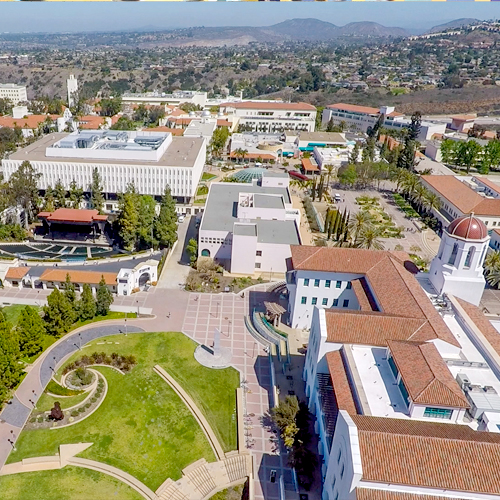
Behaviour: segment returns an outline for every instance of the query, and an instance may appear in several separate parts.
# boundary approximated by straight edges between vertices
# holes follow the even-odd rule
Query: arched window
[[[210,257],[210,251],[207,249],[203,249],[201,253],[201,256],[206,257]]]
[[[475,248],[474,246],[470,248],[467,254],[465,261],[464,268],[469,269],[471,266],[471,264],[475,254]]]
[[[455,243],[452,250],[448,263],[448,264],[453,265],[455,264],[456,256],[457,258],[458,249],[458,245],[459,244]]]

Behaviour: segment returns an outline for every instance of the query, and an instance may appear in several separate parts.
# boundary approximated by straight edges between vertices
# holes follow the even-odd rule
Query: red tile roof
[[[57,119],[60,115],[29,115],[25,118],[19,118],[19,119],[8,116],[0,116],[0,127],[5,127],[14,128],[17,126],[23,129],[37,129],[39,125],[43,123],[48,117],[53,121]]]
[[[383,484],[394,484],[490,494],[500,494],[500,476],[498,469],[500,462],[500,434],[495,433],[475,431],[466,425],[428,422],[416,420],[356,415],[350,415],[357,428],[363,475],[363,481],[371,481]]]
[[[420,178],[431,187],[450,203],[463,213],[466,214],[473,212],[479,216],[483,215],[500,216],[500,199],[485,198],[461,181],[452,175],[435,176],[425,175]]]
[[[315,164],[314,166],[309,158],[302,158],[301,162],[304,169],[304,171],[319,171],[319,169]]]
[[[105,215],[99,215],[97,210],[76,209],[60,208],[53,212],[40,212],[38,215],[39,218],[44,218],[52,222],[74,222],[91,223],[94,221],[105,221],[108,217]]]
[[[21,279],[28,274],[31,268],[29,267],[9,267],[5,276],[6,279]]]
[[[423,494],[419,492],[405,492],[381,489],[375,489],[367,487],[357,487],[355,491],[356,493],[356,500],[450,500],[450,497],[446,497],[433,495]],[[454,496],[452,500],[468,500],[464,497]]]
[[[338,410],[344,410],[351,414],[356,414],[357,412],[356,406],[349,382],[347,377],[345,364],[340,350],[337,350],[326,353],[326,359],[331,379],[337,407]]]
[[[336,104],[328,105],[327,108],[330,109],[335,109],[348,111],[367,114],[379,114],[381,109],[371,107],[355,105],[342,103],[338,103]]]
[[[162,125],[161,127],[157,127],[144,129],[144,131],[151,132],[168,132],[170,133],[174,136],[182,136],[184,132],[184,129],[164,127]]]
[[[394,361],[400,373],[406,388],[413,402],[417,404],[459,408],[470,408],[468,401],[433,343],[424,343],[388,340],[388,346]]]
[[[500,185],[488,179],[487,177],[483,176],[475,176],[474,179],[485,185],[495,192],[500,194]]]
[[[99,127],[105,124],[105,117],[94,115],[90,115],[86,116],[82,116],[81,118],[78,118],[78,124],[79,128],[93,130],[99,129]]]
[[[80,271],[68,269],[69,270],[61,269],[46,269],[40,277],[40,281],[55,282],[61,283],[65,281],[68,273],[72,283],[77,283],[98,284],[101,280],[103,276],[107,285],[116,285],[116,280],[117,274],[108,272]]]
[[[392,252],[345,248],[334,248],[303,246],[291,246],[291,265],[294,270],[302,270],[358,274],[364,277],[381,312],[361,311],[350,311],[334,309],[326,310],[329,341],[355,343],[386,346],[386,339],[423,341],[440,339],[458,347],[461,347],[414,277],[417,270],[405,252]]]
[[[275,102],[255,101],[250,101],[248,102],[224,103],[220,105],[220,108],[252,109],[286,110],[305,111],[316,111],[315,106],[304,102],[294,103]]]

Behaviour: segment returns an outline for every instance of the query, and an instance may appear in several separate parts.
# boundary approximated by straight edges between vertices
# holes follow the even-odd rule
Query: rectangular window
[[[426,407],[424,413],[424,417],[436,418],[441,419],[450,420],[452,416],[453,410],[449,409]]]
[[[313,297],[312,300],[312,305],[316,305],[317,303],[317,297]]]
[[[256,263],[255,266],[255,268],[260,269],[261,267],[261,263]]]
[[[336,288],[341,288],[342,282],[343,281],[337,281],[336,284]]]
[[[325,288],[330,288],[331,286],[331,280],[326,280],[325,283]]]
[[[307,304],[307,297],[302,297],[301,300],[301,304]]]
[[[304,279],[304,286],[308,287],[309,285],[309,279]]]
[[[322,300],[322,304],[323,306],[327,306],[328,302],[328,298],[323,298]]]
[[[343,307],[348,307],[349,303],[349,300],[347,299],[346,298],[343,302]]]
[[[332,306],[333,304],[333,308],[334,307],[338,306],[338,299],[334,299],[333,302]]]
[[[350,281],[347,283],[347,287],[345,288],[350,289],[352,288],[352,283]]]
[[[256,251],[256,256],[262,256],[262,251]]]
[[[319,279],[315,279],[314,282],[314,287],[319,287],[320,285],[320,281]]]

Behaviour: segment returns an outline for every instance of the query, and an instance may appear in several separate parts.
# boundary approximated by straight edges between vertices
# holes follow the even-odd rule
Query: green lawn
[[[204,181],[209,181],[217,177],[216,176],[216,175],[211,174],[206,172],[203,172],[201,180]]]
[[[12,326],[16,326],[18,322],[21,311],[27,306],[24,304],[14,304],[1,308],[1,311],[4,315],[7,321],[11,323]],[[41,309],[40,307],[32,306],[35,309],[40,311]]]
[[[239,374],[235,369],[213,370],[200,366],[194,359],[193,354],[196,344],[181,333],[145,333],[126,336],[117,335],[99,339],[99,343],[112,340],[113,344],[93,345],[83,351],[91,353],[95,350],[108,353],[134,354],[138,363],[126,376],[106,367],[95,367],[107,378],[109,389],[106,398],[97,411],[81,422],[73,426],[56,430],[44,429],[23,431],[17,443],[17,451],[12,453],[9,458],[10,463],[29,457],[55,454],[60,443],[94,442],[93,446],[84,451],[81,456],[110,464],[133,475],[154,490],[168,477],[180,479],[182,469],[199,458],[214,460],[213,453],[203,432],[190,412],[173,390],[153,370],[154,364],[160,364],[187,390],[205,412],[208,420],[221,438],[225,450],[236,449],[236,425],[233,416],[235,405],[235,390],[239,383]],[[69,361],[82,355],[78,351]]]
[[[24,473],[5,476],[0,476],[0,500],[89,500],[107,500],[115,498],[119,500],[142,500],[142,496],[125,484],[107,475],[94,471],[77,467],[66,467],[60,470]]]
[[[42,412],[51,410],[53,407],[55,402],[58,401],[60,404],[62,409],[70,408],[77,404],[81,403],[89,394],[89,392],[85,392],[74,396],[65,397],[57,396],[51,396],[44,393],[40,398],[37,403],[37,407],[38,413]],[[37,413],[35,410],[34,414]]]

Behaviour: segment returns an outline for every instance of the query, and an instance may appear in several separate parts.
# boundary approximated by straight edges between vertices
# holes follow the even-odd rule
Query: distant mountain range
[[[332,23],[311,18],[293,19],[269,26],[260,27],[248,26],[198,27],[169,30],[169,36],[168,45],[197,45],[201,46],[230,45],[240,45],[255,42],[315,41],[319,42],[340,39],[393,38],[407,37],[414,34],[435,33],[447,29],[470,25],[476,23],[477,19],[469,18],[459,19],[436,26],[427,31],[423,30],[408,30],[398,27],[389,27],[373,22],[366,21],[350,23],[344,26],[338,26]]]

